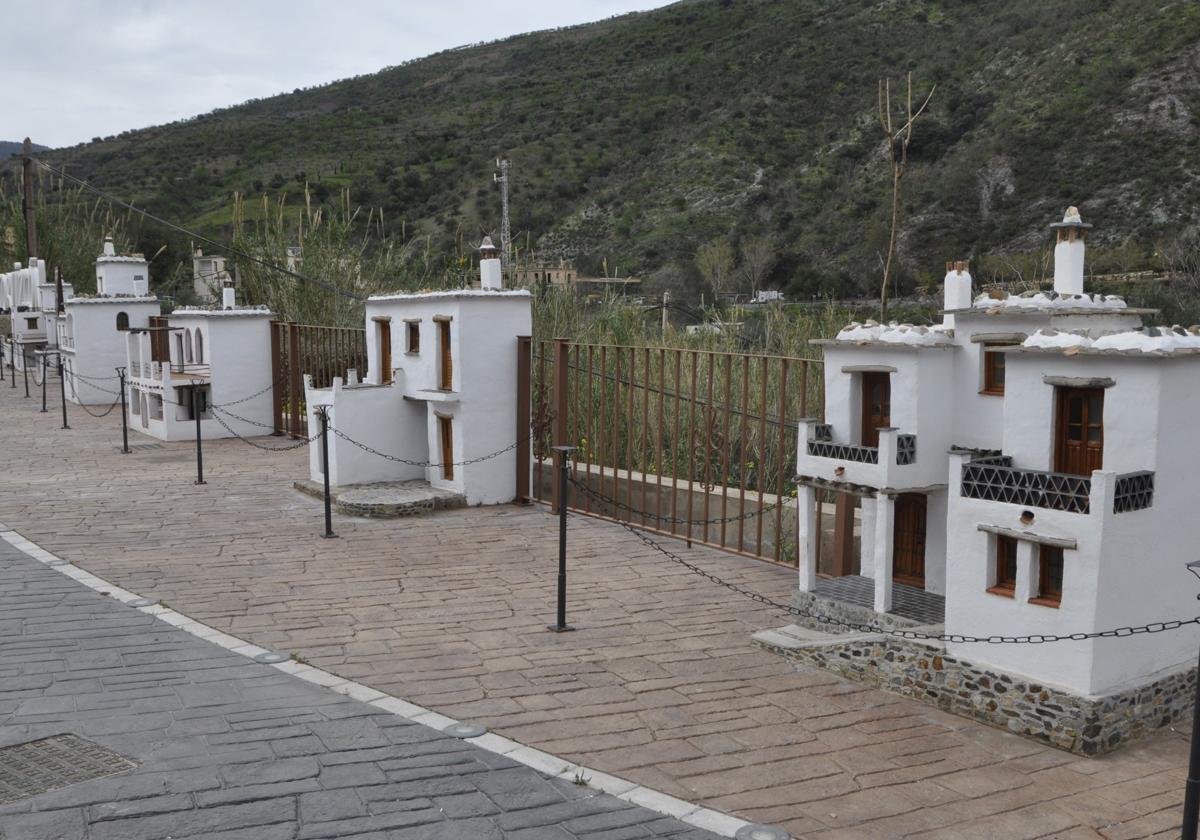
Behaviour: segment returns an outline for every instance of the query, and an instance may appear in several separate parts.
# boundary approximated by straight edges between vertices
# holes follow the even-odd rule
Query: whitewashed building
[[[947,266],[944,322],[932,328],[855,323],[820,344],[825,352],[826,422],[802,421],[798,454],[802,595],[826,604],[866,587],[848,584],[866,579],[875,620],[888,626],[899,599],[918,603],[922,592],[944,605],[944,633],[977,636],[1071,635],[1195,615],[1197,586],[1185,569],[1200,544],[1200,519],[1190,514],[1189,484],[1200,469],[1200,452],[1188,443],[1200,400],[1200,329],[1141,328],[1142,318],[1153,311],[1131,309],[1118,297],[1086,294],[1083,287],[1085,225],[1072,207],[1056,230],[1054,292],[972,298],[970,277],[962,263]],[[1181,676],[1195,661],[1196,632],[1175,632],[1131,637],[1026,645],[949,642],[943,649],[966,669],[996,669],[1060,691],[1046,720],[1062,714],[1062,695],[1131,709],[1146,686],[1163,706],[1137,725],[1156,727],[1188,701]],[[1057,730],[1046,740],[1087,752],[1102,751],[1129,734],[1125,723],[1098,722],[1091,736]],[[834,496],[833,551],[818,542],[829,524],[828,507],[818,528],[818,495]]]
[[[129,374],[130,397],[128,407],[130,427],[163,440],[182,440],[196,437],[196,409],[200,415],[200,434],[205,439],[239,436],[248,437],[266,434],[272,423],[272,370],[269,349],[271,312],[264,307],[237,306],[233,287],[224,288],[221,307],[181,307],[147,327],[128,331],[125,349]],[[221,413],[220,406],[229,403],[232,414]]]
[[[14,264],[13,271],[0,275],[0,311],[10,315],[11,342],[5,347],[6,363],[13,360],[17,370],[23,370],[26,363],[35,368],[41,365],[36,353],[57,344],[57,298],[54,284],[47,282],[45,262],[33,257],[28,267],[22,268],[20,263]],[[64,298],[73,295],[71,283],[63,283]],[[13,353],[13,359],[8,359],[8,353]]]
[[[233,277],[228,268],[228,261],[226,257],[217,255],[206,255],[201,248],[196,248],[193,254],[193,293],[197,301],[215,301],[219,296],[223,288],[234,281]]]
[[[149,293],[148,263],[142,255],[116,255],[112,239],[108,237],[96,262],[96,295],[64,295],[64,312],[56,323],[58,334],[57,344],[62,357],[68,400],[82,405],[108,405],[113,403],[119,393],[116,369],[126,364],[126,333],[131,329],[147,327],[161,312],[160,301]]]
[[[310,434],[320,430],[317,408],[328,407],[330,425],[342,434],[328,435],[330,483],[341,486],[424,480],[433,488],[463,495],[469,505],[506,503],[515,497],[517,414],[517,338],[531,332],[531,296],[527,290],[503,290],[499,258],[481,260],[481,289],[372,296],[365,307],[368,370],[362,382],[352,373],[347,380],[335,378],[331,388],[315,389],[306,376],[306,399]],[[315,483],[325,479],[319,439],[310,446],[310,476]],[[357,443],[415,464],[400,463],[366,451]],[[470,464],[461,463],[503,450],[498,456]]]

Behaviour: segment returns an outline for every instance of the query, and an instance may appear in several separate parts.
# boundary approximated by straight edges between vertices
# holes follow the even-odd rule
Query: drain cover
[[[284,662],[291,659],[290,655],[285,653],[272,651],[268,651],[254,656],[254,661],[264,664],[275,664]]]
[[[481,736],[488,731],[484,726],[467,722],[460,722],[447,726],[442,730],[444,734],[459,738],[473,738]]]
[[[0,805],[78,783],[121,773],[136,767],[135,763],[95,743],[71,734],[65,734],[0,748]]]

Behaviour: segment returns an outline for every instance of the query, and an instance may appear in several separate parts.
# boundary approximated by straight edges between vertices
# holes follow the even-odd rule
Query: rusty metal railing
[[[271,350],[274,387],[273,411],[275,432],[296,437],[308,437],[303,378],[305,374],[312,375],[314,387],[329,387],[336,376],[345,377],[348,369],[356,369],[362,376],[366,368],[366,333],[364,329],[299,324],[273,321],[271,325]]]
[[[811,359],[684,349],[587,344],[558,340],[533,342],[532,378],[532,498],[556,502],[552,445],[577,446],[574,456],[575,488],[569,506],[584,513],[631,523],[656,532],[792,566],[797,562],[794,481],[798,418],[821,414],[820,362]]]

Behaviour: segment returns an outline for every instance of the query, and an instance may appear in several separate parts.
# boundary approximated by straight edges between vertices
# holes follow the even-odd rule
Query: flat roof
[[[427,299],[462,299],[485,298],[527,298],[532,297],[530,291],[525,289],[503,289],[499,290],[469,289],[420,292],[400,292],[387,294],[373,295],[368,298],[368,302],[401,301],[417,301]]]
[[[1014,317],[1033,314],[1053,316],[1076,316],[1080,315],[1095,316],[1132,315],[1157,315],[1159,310],[1146,308],[1058,307],[1008,306],[999,301],[995,307],[975,307],[952,310],[941,310],[941,314],[953,316],[957,318],[977,316],[982,317]]]

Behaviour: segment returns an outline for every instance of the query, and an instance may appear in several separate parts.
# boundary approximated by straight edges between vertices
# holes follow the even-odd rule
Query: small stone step
[[[433,487],[428,482],[421,480],[400,482],[389,482],[331,487],[332,506],[337,512],[347,515],[375,518],[397,518],[422,515],[437,511],[467,507],[466,495]],[[324,489],[322,484],[311,480],[295,481],[293,487],[308,495],[324,499]]]

